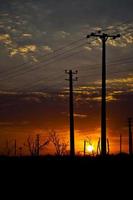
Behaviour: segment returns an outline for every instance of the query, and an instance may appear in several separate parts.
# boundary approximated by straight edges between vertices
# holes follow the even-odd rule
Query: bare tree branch
[[[65,155],[66,153],[67,148],[68,144],[64,142],[61,141],[59,137],[56,133],[55,131],[51,131],[49,134],[49,141],[53,143],[54,147],[55,147],[56,155],[61,156]]]

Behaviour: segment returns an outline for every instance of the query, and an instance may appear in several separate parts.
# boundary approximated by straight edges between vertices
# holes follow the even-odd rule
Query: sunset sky
[[[12,146],[12,141],[16,138],[18,146],[22,146],[28,136],[34,137],[38,132],[43,141],[48,135],[50,130],[55,130],[63,141],[69,142],[69,110],[68,81],[65,81],[69,77],[65,73],[66,69],[78,70],[78,81],[74,83],[75,117],[75,128],[76,152],[83,151],[83,139],[90,138],[96,149],[97,142],[100,135],[101,90],[101,44],[99,40],[90,39],[86,39],[87,34],[95,31],[102,30],[107,33],[114,34],[121,33],[121,38],[115,41],[109,40],[107,44],[107,132],[110,143],[111,152],[115,153],[119,151],[119,135],[123,133],[123,151],[127,151],[128,127],[128,118],[133,116],[133,50],[133,0],[31,0],[0,0],[0,155],[5,151],[5,144],[7,139]],[[47,147],[46,152],[52,152],[51,147]]]

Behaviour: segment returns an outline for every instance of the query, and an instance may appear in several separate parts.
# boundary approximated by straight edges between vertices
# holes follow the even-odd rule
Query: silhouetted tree
[[[66,155],[67,149],[68,144],[64,142],[61,141],[59,137],[56,133],[57,132],[53,131],[49,133],[49,141],[52,142],[53,146],[54,145],[56,151],[56,155],[61,156]]]
[[[15,156],[17,155],[17,145],[16,140],[12,141],[6,140],[5,147],[5,152],[6,156],[12,156],[10,155]]]
[[[31,156],[39,156],[40,154],[40,152],[49,142],[48,138],[44,143],[40,144],[40,136],[41,135],[37,134],[34,140],[29,137],[28,136],[27,142],[28,143],[23,145],[27,146]]]
[[[6,140],[5,147],[6,156],[10,156],[12,150],[8,140]]]
[[[18,148],[19,152],[19,155],[21,158],[22,154],[22,147],[20,147]]]

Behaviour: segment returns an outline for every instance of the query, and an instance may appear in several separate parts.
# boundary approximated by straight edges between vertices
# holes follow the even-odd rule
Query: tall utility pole
[[[132,118],[128,118],[129,134],[129,154],[132,155],[132,149],[133,151],[132,146]]]
[[[87,35],[87,38],[93,37],[100,38],[100,39],[102,42],[102,94],[101,111],[101,155],[105,156],[107,152],[106,147],[106,43],[109,38],[113,39],[113,40],[121,36],[120,35],[120,34],[115,35],[111,35],[99,32],[97,33],[92,33],[89,35]]]
[[[16,138],[14,141],[14,156],[18,155],[17,154],[17,147]]]
[[[69,81],[69,104],[70,120],[70,156],[74,156],[75,154],[75,149],[74,134],[74,110],[73,95],[73,81],[77,81],[77,76],[74,80],[73,77],[73,75],[78,73],[77,71],[73,72],[72,70],[68,70],[70,71],[65,70],[65,73],[69,75],[69,79],[65,79]]]
[[[36,153],[35,151],[37,157],[38,155],[39,157],[40,151],[40,138],[39,134],[36,135],[35,143],[36,151],[35,149]]]
[[[120,134],[120,155],[122,152],[122,134]]]
[[[84,140],[84,157],[86,154],[86,140]]]

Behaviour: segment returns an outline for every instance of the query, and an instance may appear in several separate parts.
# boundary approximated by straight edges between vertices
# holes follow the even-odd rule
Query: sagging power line
[[[24,75],[26,72],[30,72],[29,67],[33,67],[33,66],[37,64],[35,63],[34,62],[31,66],[31,63],[28,61],[29,62],[25,62],[19,65],[12,67],[11,71],[10,72],[7,70],[2,71],[1,70],[0,75],[6,75],[6,79],[8,75],[9,77],[7,78],[14,78],[15,76],[19,75],[19,74],[17,74],[21,71],[25,70],[26,65],[30,64],[30,66],[26,66],[29,68],[27,69],[28,71],[20,73],[21,74],[20,75]],[[59,55],[54,55],[57,53],[55,52],[61,51],[66,49],[70,50],[72,50],[68,48],[70,48],[77,43],[81,42],[82,41],[86,39],[84,38],[80,38],[82,39],[79,39],[75,41],[71,42],[64,46],[60,48],[55,50],[52,52],[42,55],[39,57],[38,58],[42,57],[43,59],[42,61],[38,61],[38,64],[46,61],[48,60],[50,60],[45,58],[48,56],[52,56],[52,55],[54,56],[51,58],[49,59],[53,59],[53,57],[58,56]],[[127,23],[127,21],[125,21],[125,22],[117,24],[117,29],[119,26],[123,26],[122,25]],[[99,29],[102,31],[107,31],[111,29],[109,28],[105,28],[107,29]],[[36,69],[40,69],[37,67],[33,68]],[[16,74],[13,73],[15,72]],[[44,60],[45,59],[47,60]],[[13,77],[12,76],[13,74]]]

